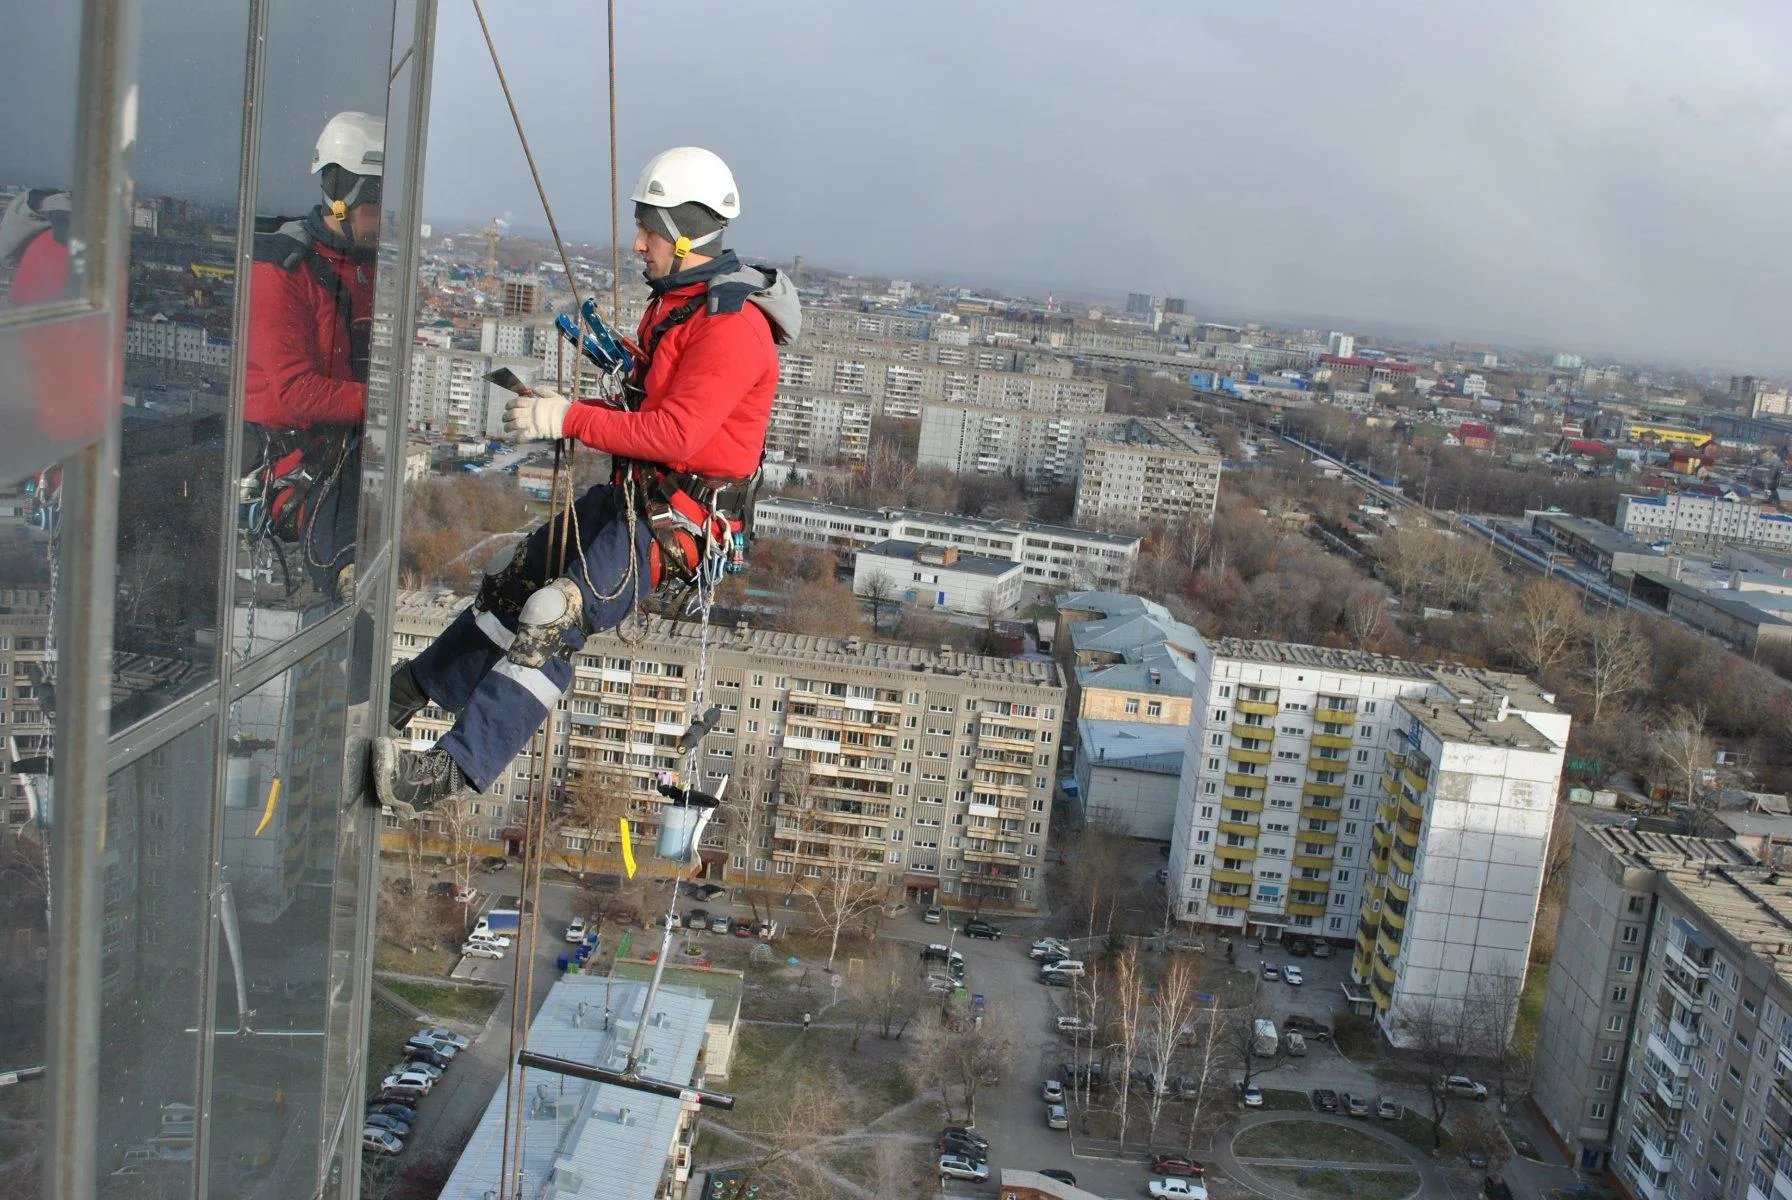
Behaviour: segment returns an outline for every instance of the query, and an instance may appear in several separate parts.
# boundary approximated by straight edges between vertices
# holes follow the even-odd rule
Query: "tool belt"
[[[356,438],[354,431],[343,429],[297,430],[250,426],[244,435],[248,469],[239,482],[239,500],[246,508],[244,525],[253,532],[265,532],[288,544],[300,541],[311,514],[336,482]],[[248,444],[259,436],[259,448]]]
[[[745,570],[746,519],[759,475],[730,479],[668,471],[656,464],[632,461],[618,462],[615,478],[619,484],[626,477],[633,478],[638,504],[652,536],[650,547],[651,587],[658,589],[663,582],[680,590],[695,585],[707,564],[721,564],[729,574]]]

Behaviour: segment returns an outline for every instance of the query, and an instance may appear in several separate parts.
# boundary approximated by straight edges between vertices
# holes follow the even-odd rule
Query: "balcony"
[[[1292,862],[1295,867],[1329,871],[1334,866],[1333,861],[1330,857],[1303,853],[1298,853],[1292,856]]]
[[[1322,902],[1310,902],[1290,900],[1287,905],[1288,914],[1317,918],[1322,917],[1326,911],[1326,905]]]
[[[1397,978],[1397,968],[1381,955],[1377,954],[1374,959],[1373,968],[1373,978],[1391,989]]]
[[[1252,838],[1258,837],[1260,830],[1256,823],[1241,822],[1233,820],[1221,820],[1218,824],[1219,833]]]
[[[1690,1076],[1690,1051],[1673,1040],[1659,1022],[1652,1025],[1646,1046],[1659,1077],[1670,1073],[1674,1078],[1684,1080]]]
[[[1391,937],[1385,922],[1377,933],[1376,948],[1378,953],[1386,957],[1390,962],[1398,959],[1400,952],[1400,947],[1398,941]]]
[[[1246,861],[1254,861],[1258,855],[1257,849],[1253,846],[1224,844],[1214,847],[1217,856],[1234,858]]]
[[[1308,782],[1303,787],[1303,795],[1310,797],[1340,798],[1344,792],[1344,785],[1340,784],[1313,782]]]
[[[1275,727],[1271,722],[1259,725],[1240,722],[1234,722],[1231,726],[1232,735],[1242,738],[1264,740],[1274,739]]]
[[[1389,827],[1379,823],[1373,827],[1371,834],[1372,847],[1376,850],[1386,850],[1390,844],[1393,836]]]
[[[1299,815],[1302,819],[1326,822],[1337,822],[1341,815],[1339,808],[1335,805],[1315,804],[1304,804],[1299,810]]]
[[[1406,762],[1405,756],[1392,750],[1384,751],[1384,763],[1390,774],[1398,771],[1404,767]]]
[[[1428,787],[1428,779],[1426,775],[1416,772],[1409,767],[1401,769],[1401,777],[1406,786],[1415,794],[1422,794]]]
[[[1270,717],[1275,717],[1279,712],[1279,704],[1273,700],[1264,701],[1246,700],[1241,699],[1235,702],[1235,707],[1239,712]]]
[[[1390,874],[1386,881],[1386,893],[1389,898],[1402,902],[1409,901],[1411,892],[1411,872],[1408,870],[1404,872],[1407,881],[1403,883]],[[1391,860],[1396,856],[1390,855]]]
[[[1021,858],[1020,847],[1016,844],[1012,851],[998,848],[972,849],[968,848],[963,850],[963,856],[966,862],[976,862],[1006,864],[1018,864]]]
[[[1409,857],[1417,849],[1419,842],[1419,832],[1417,828],[1410,828],[1403,820],[1394,830],[1394,838],[1396,843]]]
[[[1303,827],[1296,830],[1297,842],[1330,846],[1336,842],[1338,835],[1336,826],[1328,828],[1313,828]]]
[[[1400,817],[1410,820],[1416,825],[1422,822],[1425,816],[1425,807],[1414,799],[1402,796],[1398,809]]]
[[[1670,1200],[1666,1185],[1667,1178],[1664,1174],[1654,1171],[1643,1162],[1640,1151],[1633,1142],[1632,1156],[1626,1156],[1625,1175],[1631,1186],[1642,1200]]]
[[[1636,1130],[1644,1159],[1653,1170],[1663,1173],[1667,1173],[1673,1170],[1673,1159],[1674,1141],[1672,1137],[1660,1134],[1660,1131],[1650,1130],[1647,1125],[1640,1125]],[[1656,1139],[1657,1135],[1661,1138],[1660,1143]]]
[[[1313,714],[1316,721],[1324,723],[1343,724],[1354,724],[1357,719],[1357,714],[1353,709],[1339,708],[1326,706],[1322,703],[1319,707],[1315,708]]]
[[[1407,919],[1405,911],[1400,911],[1390,904],[1384,904],[1383,913],[1383,925],[1393,930],[1397,936],[1404,928]]]
[[[1353,742],[1351,736],[1322,733],[1313,733],[1310,738],[1311,743],[1316,746],[1339,750],[1348,750],[1352,748]]]
[[[1228,788],[1239,787],[1260,790],[1266,788],[1268,780],[1266,774],[1257,774],[1238,772],[1227,772],[1224,777],[1225,784]],[[1239,798],[1227,796],[1228,801]]]
[[[1253,813],[1259,813],[1263,810],[1265,802],[1262,795],[1243,797],[1229,795],[1222,798],[1222,802],[1225,808]]]
[[[1239,747],[1228,748],[1227,756],[1230,761],[1260,765],[1267,765],[1271,760],[1271,752],[1267,750],[1250,750]]]
[[[1397,800],[1401,799],[1404,794],[1398,778],[1392,775],[1384,775],[1381,779],[1382,786],[1391,798]]]
[[[1391,992],[1383,988],[1379,976],[1370,975],[1369,984],[1372,999],[1378,1012],[1385,1013],[1391,1005]]]
[[[1416,871],[1416,864],[1408,850],[1397,843],[1390,851],[1390,864],[1392,869],[1409,877]]]
[[[1239,885],[1249,887],[1253,882],[1254,878],[1251,872],[1220,868],[1215,868],[1211,873],[1211,877],[1214,883]]]

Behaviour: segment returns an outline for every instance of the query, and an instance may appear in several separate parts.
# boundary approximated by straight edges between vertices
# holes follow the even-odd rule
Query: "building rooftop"
[[[1155,418],[1136,418],[1089,434],[1087,438],[1088,445],[1138,445],[1154,447],[1161,451],[1217,459],[1219,455],[1218,445],[1191,423]]]
[[[1109,720],[1079,719],[1079,761],[1086,761],[1092,766],[1137,770],[1160,774],[1181,774],[1187,735],[1187,727],[1158,723]]]
[[[785,496],[767,496],[757,501],[757,505],[766,505],[829,516],[844,521],[891,523],[898,520],[908,520],[942,528],[955,528],[988,536],[992,533],[1012,535],[1023,534],[1038,537],[1071,539],[1117,547],[1136,547],[1140,541],[1139,536],[1104,532],[1025,521],[979,518],[896,508],[872,509],[856,508]]]
[[[1193,696],[1194,657],[1204,642],[1197,629],[1174,618],[1164,606],[1129,593],[1095,591],[1059,594],[1055,601],[1060,612],[1101,614],[1081,620],[1063,622],[1073,653],[1079,655],[1114,655],[1116,661],[1087,663],[1077,666],[1077,680],[1085,687],[1185,697]]]
[[[742,972],[733,970],[676,965],[669,963],[664,971],[663,984],[674,985],[705,996],[712,1002],[711,1019],[732,1022],[739,1011],[744,983]],[[649,981],[655,964],[647,960],[630,958],[615,960],[611,975],[619,980]]]
[[[1021,660],[956,652],[947,649],[862,638],[842,638],[754,628],[742,623],[731,629],[711,625],[708,637],[711,648],[746,652],[756,656],[837,666],[864,664],[891,670],[967,675],[989,682],[1059,688],[1063,681],[1057,663],[1040,659]],[[582,652],[586,658],[594,657],[607,647],[624,647],[635,653],[658,647],[677,647],[681,652],[695,649],[702,639],[699,622],[650,616],[637,626],[631,622],[630,640],[625,643],[613,633],[594,635]],[[400,591],[396,616],[400,626],[409,619],[427,622],[433,627],[445,626],[470,600],[448,591]]]
[[[1424,667],[1406,660],[1359,650],[1239,638],[1218,638],[1209,643],[1216,660],[1227,659],[1384,675],[1413,679],[1430,678],[1433,672]]]
[[[1441,666],[1427,671],[1447,695],[1404,696],[1398,704],[1443,741],[1549,753],[1564,748],[1525,719],[1524,713],[1559,713],[1552,695],[1543,691],[1528,677],[1476,668]]]
[[[486,1109],[441,1194],[444,1200],[482,1200],[492,1188],[503,1192],[505,1113],[516,1118],[508,1089],[513,1078],[523,1095],[522,1140],[509,1165],[521,1178],[512,1185],[526,1194],[563,1199],[648,1200],[660,1194],[681,1110],[680,1100],[532,1069],[509,1074]],[[646,984],[570,974],[555,983],[529,1029],[527,1045],[534,1052],[580,1062],[621,1067],[632,1042],[646,996]],[[643,1075],[686,1085],[694,1078],[711,1008],[708,997],[681,987],[662,986],[648,1029]],[[606,1005],[619,1016],[605,1027]]]
[[[1022,571],[1022,565],[1014,560],[960,552],[952,561],[947,562],[925,557],[930,553],[937,557],[942,549],[939,545],[896,539],[889,539],[857,552],[898,560],[914,562],[944,570],[996,578]]]
[[[1537,522],[1554,526],[1580,539],[1604,553],[1642,555],[1663,558],[1650,544],[1599,521],[1564,513],[1541,512],[1534,515]]]

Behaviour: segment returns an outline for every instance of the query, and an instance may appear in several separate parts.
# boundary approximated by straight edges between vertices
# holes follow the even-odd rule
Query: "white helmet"
[[[383,154],[384,120],[362,112],[346,111],[331,117],[324,127],[317,141],[310,170],[313,175],[321,172],[326,166],[335,165],[355,175],[383,177]]]
[[[738,218],[740,210],[737,186],[730,170],[720,157],[708,150],[696,147],[678,147],[661,152],[646,164],[631,197],[634,202],[660,208],[672,208],[687,203],[700,203],[726,222]]]

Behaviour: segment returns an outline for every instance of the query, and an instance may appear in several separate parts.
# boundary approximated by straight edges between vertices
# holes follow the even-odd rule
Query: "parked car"
[[[943,918],[943,911],[941,907],[936,905],[927,907],[922,914],[922,919],[925,923],[934,924],[938,924],[942,922]]]
[[[1339,1097],[1335,1090],[1327,1088],[1316,1088],[1311,1094],[1312,1103],[1315,1110],[1325,1112],[1336,1112],[1339,1108]]]
[[[942,1177],[967,1180],[979,1183],[986,1182],[990,1175],[987,1160],[976,1160],[960,1154],[947,1153],[940,1156],[938,1162],[938,1172]]]
[[[1370,1109],[1367,1099],[1350,1092],[1346,1092],[1341,1095],[1342,1107],[1349,1117],[1369,1117]]]
[[[449,1058],[434,1049],[406,1044],[404,1051],[404,1056],[408,1063],[419,1063],[440,1068],[449,1064]]]
[[[586,923],[583,917],[575,917],[568,925],[564,933],[564,941],[571,943],[577,943],[582,942],[586,931]]]
[[[1177,1099],[1192,1099],[1198,1096],[1201,1090],[1200,1082],[1196,1077],[1185,1075],[1178,1075],[1173,1081],[1172,1090]]]
[[[429,1051],[439,1054],[446,1060],[452,1060],[458,1052],[458,1048],[448,1041],[434,1038],[425,1034],[419,1033],[411,1037],[406,1043],[406,1047]]]
[[[1191,1179],[1171,1178],[1149,1180],[1147,1186],[1148,1194],[1156,1200],[1208,1200],[1208,1191],[1203,1183]]]
[[[1305,1056],[1308,1052],[1306,1042],[1301,1034],[1294,1032],[1288,1032],[1283,1039],[1284,1048],[1287,1055],[1295,1057]]]
[[[481,940],[470,940],[462,944],[460,952],[464,957],[494,959],[502,959],[506,956],[503,949],[489,942]]]
[[[1442,1082],[1444,1088],[1449,1094],[1485,1102],[1488,1093],[1486,1085],[1475,1081],[1465,1075],[1453,1075],[1444,1078]]]
[[[364,1150],[391,1155],[396,1155],[403,1150],[404,1143],[390,1132],[379,1128],[365,1127],[362,1134],[362,1143]]]
[[[1470,1167],[1476,1169],[1485,1169],[1488,1164],[1488,1154],[1482,1149],[1469,1149],[1464,1154],[1465,1160]]]
[[[429,895],[439,897],[452,897],[455,891],[455,885],[450,881],[445,880],[432,883],[429,888]]]
[[[1068,1117],[1066,1105],[1059,1103],[1052,1103],[1047,1106],[1046,1113],[1046,1121],[1048,1128],[1056,1130],[1068,1130]]]
[[[1312,954],[1314,958],[1329,958],[1334,955],[1335,949],[1329,941],[1318,940],[1313,943]]]
[[[405,1085],[384,1085],[370,1097],[369,1103],[375,1105],[399,1104],[414,1109],[426,1093],[424,1088]]]
[[[364,1128],[374,1128],[383,1129],[401,1138],[408,1136],[410,1129],[409,1123],[386,1114],[380,1113],[369,1113],[364,1116]]]
[[[426,1037],[437,1043],[446,1043],[452,1046],[458,1051],[463,1051],[470,1047],[471,1039],[464,1035],[444,1027],[430,1027],[419,1030],[419,1036]]]
[[[1280,975],[1279,968],[1274,964],[1264,960],[1261,969],[1262,978],[1267,981],[1274,981],[1279,979]]]
[[[1043,938],[1033,942],[1029,951],[1029,957],[1036,960],[1056,960],[1070,957],[1071,952],[1068,944],[1061,940],[1053,938]]]
[[[388,1116],[407,1123],[414,1123],[417,1116],[417,1111],[414,1107],[396,1102],[370,1102],[367,1109],[367,1115],[381,1115]]]
[[[1305,957],[1311,952],[1311,943],[1304,937],[1296,936],[1288,939],[1286,943],[1286,949],[1289,954],[1296,957]]]
[[[965,923],[962,928],[963,934],[967,937],[988,940],[997,940],[1001,938],[1003,931],[996,926],[985,921],[974,919]]]
[[[1152,1171],[1157,1174],[1181,1177],[1204,1177],[1204,1164],[1183,1154],[1170,1153],[1157,1155],[1152,1162]]]
[[[700,931],[707,930],[710,915],[706,909],[700,908],[694,908],[685,916],[685,925],[687,929]]]
[[[758,926],[749,918],[737,918],[732,922],[731,931],[733,936],[741,938],[754,938]]]
[[[476,890],[469,886],[458,886],[453,893],[453,900],[457,903],[471,903],[478,895]]]
[[[1041,971],[1039,978],[1040,982],[1048,986],[1059,987],[1069,987],[1073,983],[1071,976],[1062,972],[1048,969]]]
[[[1086,971],[1085,965],[1082,960],[1065,958],[1044,963],[1041,969],[1055,971],[1075,977],[1082,977]]]
[[[1080,1033],[1091,1033],[1096,1031],[1097,1027],[1096,1023],[1091,1020],[1074,1016],[1062,1015],[1056,1018],[1056,1027],[1058,1032],[1075,1034]]]
[[[925,947],[919,952],[919,956],[922,961],[936,961],[963,966],[965,958],[962,952],[949,949],[944,943],[934,943]]]
[[[1076,1183],[1076,1178],[1074,1174],[1063,1169],[1047,1168],[1036,1173],[1074,1187]]]
[[[1303,973],[1297,965],[1287,964],[1280,969],[1284,981],[1290,986],[1301,986],[1304,981]]]
[[[400,1061],[389,1068],[389,1073],[399,1074],[409,1071],[414,1071],[428,1076],[432,1081],[439,1080],[444,1073],[444,1068],[425,1062]]]
[[[1301,1033],[1308,1041],[1321,1042],[1329,1041],[1331,1036],[1329,1027],[1318,1021],[1300,1014],[1289,1014],[1284,1023],[1284,1028],[1289,1031]]]
[[[1262,1107],[1264,1102],[1261,1089],[1255,1084],[1244,1085],[1240,1084],[1240,1100],[1245,1107],[1258,1108]]]
[[[494,873],[502,870],[507,866],[509,861],[506,857],[493,855],[482,858],[481,863],[482,869],[488,873]]]
[[[936,971],[928,974],[925,984],[926,989],[930,992],[943,995],[948,995],[956,991],[959,985],[958,979],[949,973]]]
[[[724,914],[717,914],[711,917],[710,928],[711,932],[725,934],[729,932],[730,926],[730,918]]]
[[[1398,1102],[1387,1096],[1383,1096],[1377,1099],[1375,1109],[1378,1119],[1391,1120],[1397,1120],[1402,1116],[1403,1106]]]
[[[987,1138],[966,1127],[949,1126],[942,1129],[939,1134],[942,1144],[948,1139],[961,1141],[974,1147],[981,1154],[986,1153],[990,1144]]]
[[[1048,1079],[1042,1083],[1042,1100],[1049,1104],[1063,1103],[1064,1098],[1064,1090],[1062,1082],[1056,1079]]]
[[[695,883],[684,885],[686,894],[700,900],[709,901],[725,893],[727,889],[723,886],[711,883]]]
[[[1156,882],[1163,884],[1168,882],[1170,877],[1170,869],[1166,866],[1158,867],[1155,873]]]

